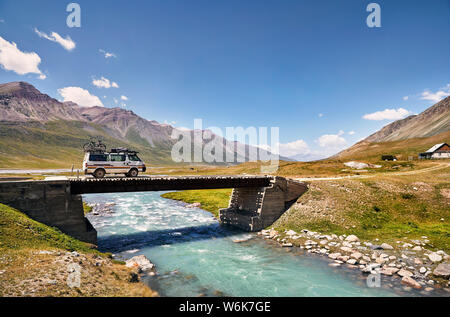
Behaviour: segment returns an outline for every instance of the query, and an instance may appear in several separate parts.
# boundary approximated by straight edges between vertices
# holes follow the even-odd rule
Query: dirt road
[[[397,175],[410,175],[422,173],[441,169],[445,168],[450,167],[450,163],[446,163],[436,162],[437,165],[417,170],[400,172],[384,173],[379,173],[364,175],[339,176],[334,177],[306,178],[292,178],[299,181],[314,181],[329,180],[352,179],[362,179],[369,178],[385,174],[390,176],[392,175],[396,176]]]

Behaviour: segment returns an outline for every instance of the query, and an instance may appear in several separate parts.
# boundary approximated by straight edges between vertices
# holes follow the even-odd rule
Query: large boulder
[[[444,263],[439,264],[433,272],[434,275],[438,277],[449,278],[450,276],[450,263],[448,262]]]
[[[357,236],[353,235],[348,235],[350,236],[347,236],[345,240],[349,242],[355,242],[359,241],[359,238]]]
[[[140,256],[135,256],[125,262],[127,267],[132,267],[136,268],[141,272],[146,272],[150,271],[154,268],[154,264],[149,261],[144,255],[138,255]]]
[[[386,243],[382,243],[381,246],[382,249],[387,250],[393,250],[394,248],[390,245]]]
[[[432,262],[438,262],[442,261],[442,256],[438,254],[433,252],[434,253],[429,254],[428,257]]]
[[[357,169],[361,169],[368,168],[369,166],[369,164],[363,163],[361,162],[351,161],[349,162],[345,162],[344,165],[351,168]]]

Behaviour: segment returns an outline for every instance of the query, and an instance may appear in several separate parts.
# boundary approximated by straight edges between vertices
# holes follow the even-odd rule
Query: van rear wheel
[[[93,174],[93,176],[96,178],[100,178],[98,179],[104,178],[105,174],[106,174],[105,170],[101,169],[97,169]]]
[[[137,177],[138,175],[138,170],[136,169],[131,169],[128,174],[129,177]]]

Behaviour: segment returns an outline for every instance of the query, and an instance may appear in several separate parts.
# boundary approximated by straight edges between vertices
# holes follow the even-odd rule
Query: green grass
[[[377,238],[384,242],[393,243],[404,238],[413,239],[420,239],[425,235],[430,241],[429,248],[448,252],[450,248],[450,201],[442,195],[442,190],[450,188],[448,178],[450,167],[412,175],[382,175],[366,180],[341,180],[317,182],[313,183],[312,187],[300,200],[304,205],[295,206],[275,223],[274,227],[281,230],[290,229],[297,231],[304,229],[316,231],[326,234],[354,234],[363,239],[371,241]]]
[[[89,205],[87,203],[83,202],[83,210],[85,215],[86,215],[91,212],[92,212],[93,208]]]
[[[197,202],[201,203],[201,208],[210,212],[216,217],[218,217],[219,209],[223,208],[227,209],[232,189],[215,189],[213,190],[193,190],[174,192],[166,193],[160,196],[164,198],[176,200],[185,202],[190,204]]]
[[[33,249],[56,248],[72,251],[76,251],[101,254],[101,253],[93,249],[89,244],[82,242],[63,233],[58,229],[44,225],[31,219],[20,211],[0,203],[0,250],[5,249]]]

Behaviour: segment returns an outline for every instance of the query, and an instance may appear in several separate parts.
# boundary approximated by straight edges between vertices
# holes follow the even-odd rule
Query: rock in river
[[[419,289],[422,287],[419,283],[410,277],[406,276],[405,275],[402,279],[401,283],[405,285],[410,286],[414,288]]]
[[[138,268],[140,272],[144,272],[152,270],[154,268],[154,264],[152,264],[144,255],[140,255],[138,256],[132,257],[132,258],[126,261],[126,266],[129,267],[136,267]]]
[[[332,253],[328,255],[328,257],[335,260],[336,259],[340,256],[341,256],[341,253]]]
[[[390,245],[386,243],[382,243],[381,246],[382,249],[387,250],[393,250],[394,248]]]

